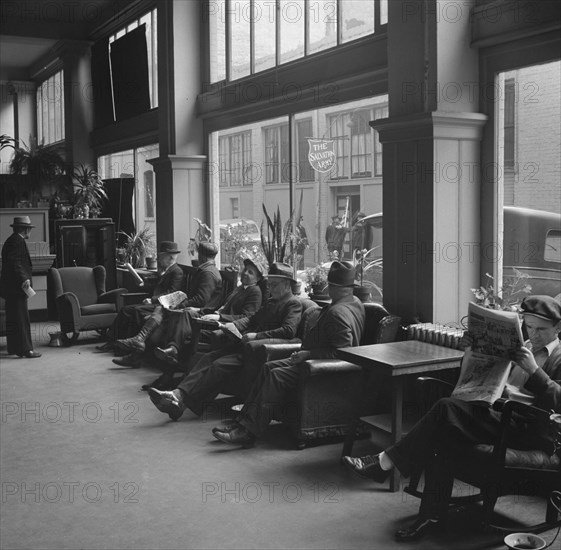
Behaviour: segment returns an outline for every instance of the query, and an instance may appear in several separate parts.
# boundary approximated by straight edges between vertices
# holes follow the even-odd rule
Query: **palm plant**
[[[138,268],[144,267],[146,258],[154,248],[154,234],[147,226],[141,230],[134,233],[128,234],[124,232],[119,232],[125,236],[125,242],[119,254],[122,258],[123,262],[130,263],[133,267]]]
[[[74,188],[74,207],[78,210],[86,207],[90,211],[93,209],[100,210],[104,199],[107,199],[103,181],[97,172],[88,166],[84,165],[79,165],[73,172],[72,177]]]
[[[10,163],[10,172],[13,174],[26,175],[30,183],[32,190],[36,190],[41,181],[51,181],[56,177],[64,173],[65,166],[65,162],[60,152],[59,148],[42,144],[38,144],[36,138],[31,137],[29,147],[22,140],[20,145],[14,145],[14,154]],[[9,136],[2,136],[4,141]],[[10,146],[7,140],[8,145],[3,145],[3,147]]]

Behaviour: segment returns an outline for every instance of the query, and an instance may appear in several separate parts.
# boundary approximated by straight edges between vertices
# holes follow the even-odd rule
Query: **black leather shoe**
[[[161,391],[170,391],[174,390],[177,386],[179,379],[177,379],[171,375],[167,374],[163,374],[151,383],[142,385],[141,388],[142,391],[147,391],[150,387]]]
[[[214,428],[212,432],[215,438],[222,442],[234,445],[240,445],[244,448],[249,448],[254,446],[256,437],[243,426],[237,423],[226,427]]]
[[[125,367],[138,368],[141,366],[141,362],[140,357],[136,354],[132,353],[121,357],[111,359],[113,363],[119,366]]]
[[[35,350],[31,350],[21,355],[19,355],[20,357],[25,358],[39,358],[43,355],[39,353],[34,351]]]
[[[399,542],[415,541],[420,539],[428,533],[433,533],[441,528],[441,523],[438,518],[418,518],[412,525],[407,528],[396,531],[395,536],[395,540]]]
[[[171,346],[167,348],[156,347],[154,350],[154,354],[156,358],[167,363],[171,365],[178,365],[177,356],[178,358],[178,353],[175,347]]]
[[[178,397],[177,392],[171,391],[161,391],[151,387],[147,389],[148,395],[155,406],[162,412],[167,413],[170,418],[174,421],[178,420],[186,409],[186,407],[181,398]]]
[[[379,483],[383,482],[390,476],[390,470],[386,471],[381,468],[378,455],[368,455],[361,457],[356,457],[344,456],[342,459],[343,463],[355,473],[361,477],[374,480]]]

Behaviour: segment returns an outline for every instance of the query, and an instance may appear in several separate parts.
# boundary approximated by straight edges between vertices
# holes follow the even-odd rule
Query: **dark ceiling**
[[[129,5],[134,4],[135,0],[8,0],[1,0],[0,5],[0,81],[19,80],[28,80],[32,78],[31,69],[57,42],[67,40],[85,40],[90,38],[92,33],[101,25],[111,19]]]

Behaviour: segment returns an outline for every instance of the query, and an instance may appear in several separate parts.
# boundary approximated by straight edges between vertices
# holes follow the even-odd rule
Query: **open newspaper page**
[[[164,308],[172,310],[182,303],[183,301],[187,299],[187,295],[181,291],[177,291],[158,297],[158,301]]]
[[[467,349],[463,359],[460,375],[452,396],[467,401],[485,401],[492,403],[501,396],[506,385],[512,364],[509,358],[511,353],[523,345],[523,338],[518,313],[487,309],[470,302],[468,312],[468,329],[473,338],[472,347]]]
[[[244,337],[243,336],[239,330],[237,328],[234,323],[229,322],[222,325],[222,329],[236,338],[236,339],[240,340]]]

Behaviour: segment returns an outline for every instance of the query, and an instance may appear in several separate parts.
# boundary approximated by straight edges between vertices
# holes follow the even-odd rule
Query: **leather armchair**
[[[356,414],[356,397],[363,382],[362,369],[354,364],[338,359],[314,359],[305,362],[301,371],[301,378],[294,395],[289,397],[289,402],[296,402],[299,415],[298,420],[277,418],[288,423],[300,449],[305,448],[307,441],[317,439],[345,435],[352,420]],[[365,303],[366,319],[361,345],[365,345],[395,341],[399,328],[400,318],[390,314],[381,304]],[[246,384],[255,378],[255,369],[259,369],[265,362],[289,357],[291,353],[300,349],[301,343],[272,343],[265,341],[258,341],[246,346],[246,358],[244,362],[244,380]],[[382,380],[370,379],[373,394],[389,394],[389,388],[385,392]],[[313,316],[319,314],[320,307],[303,315],[301,323],[303,330],[307,330],[306,324],[316,321]]]
[[[111,326],[117,314],[117,301],[119,296],[128,292],[123,288],[105,291],[106,272],[104,266],[80,267],[50,268],[48,275],[48,291],[56,301],[57,311],[64,343],[70,344],[76,341],[80,332],[91,330],[103,331]]]
[[[494,409],[501,412],[501,431],[493,445],[479,444],[467,449],[458,449],[450,455],[441,457],[443,469],[453,465],[453,477],[480,489],[480,493],[451,497],[449,504],[453,506],[459,506],[481,501],[483,506],[483,526],[505,532],[516,531],[538,533],[561,525],[561,517],[551,500],[552,491],[561,491],[561,465],[560,448],[551,456],[543,450],[530,448],[522,450],[509,448],[507,442],[512,417],[516,416],[517,422],[526,422],[533,432],[542,428],[555,430],[550,418],[551,412],[512,400],[500,399],[493,404]],[[534,525],[515,526],[511,523],[504,525],[498,523],[494,513],[494,508],[499,498],[508,495],[524,495],[541,496],[547,500],[545,521]],[[428,377],[422,377],[417,380],[421,406],[425,411],[440,398],[450,396],[453,386],[441,380]],[[419,488],[421,472],[415,472],[404,492],[420,498],[424,494]],[[561,432],[557,431],[557,436],[561,444]],[[440,466],[436,465],[435,470],[440,472]]]

